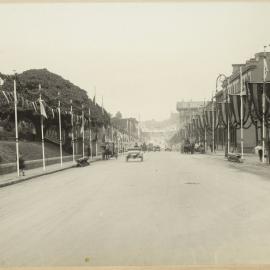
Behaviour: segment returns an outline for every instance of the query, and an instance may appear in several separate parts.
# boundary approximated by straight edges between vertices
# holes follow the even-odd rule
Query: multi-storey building
[[[205,102],[203,101],[184,101],[182,100],[181,102],[177,102],[176,107],[176,108],[179,113],[179,124],[178,126],[181,133],[181,131],[182,130],[185,134],[181,135],[187,139],[192,140],[195,138],[192,138],[186,134],[186,130],[188,124],[192,122],[192,120],[193,116],[199,113],[205,105]]]
[[[196,114],[204,107],[205,103],[204,101],[180,101],[182,102],[177,102],[176,107],[176,108],[179,113],[179,127],[180,129],[185,127],[186,124],[190,122],[193,116],[194,115]]]
[[[231,75],[226,78],[228,79],[224,81],[222,90],[216,94],[216,98],[217,102],[224,101],[226,98],[226,93],[234,95],[240,94],[241,90],[241,76],[240,71],[242,71],[242,87],[243,85],[242,93],[246,95],[246,82],[263,82],[264,58],[265,56],[269,68],[270,66],[270,52],[260,52],[255,54],[255,57],[248,60],[242,64],[233,64],[232,66],[233,70]],[[260,139],[261,133],[260,129],[255,128],[252,124],[248,129],[244,129],[243,133],[244,139],[244,145],[245,151],[252,151],[254,147]],[[230,134],[232,143],[232,147],[236,148],[240,146],[240,129],[232,129]],[[270,81],[270,74],[269,71],[266,77],[266,81]]]

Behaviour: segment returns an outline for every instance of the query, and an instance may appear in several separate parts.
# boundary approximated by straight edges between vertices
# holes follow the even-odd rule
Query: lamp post
[[[227,78],[226,90],[226,94],[227,110],[227,155],[229,154],[230,150],[230,130],[229,115],[229,79]]]
[[[14,82],[13,80],[14,86],[14,106],[15,124],[15,130],[16,148],[16,162],[17,174],[18,178],[20,176],[19,159],[19,146],[18,129],[18,122],[17,103],[17,95],[16,78],[16,72],[14,69]]]
[[[213,92],[212,97],[212,153],[216,152],[215,151],[215,122],[214,107],[214,98],[215,96]]]
[[[220,73],[216,79],[216,95],[218,91],[218,84],[219,82],[223,83],[227,78],[226,75],[225,75],[221,73],[221,75]],[[213,114],[213,150],[215,149],[214,146],[215,141],[214,132],[215,128],[214,123],[215,125],[214,114],[214,97],[217,97],[215,96],[217,95],[213,96],[213,102],[212,106]],[[229,130],[229,123],[227,118],[227,122],[228,128]]]

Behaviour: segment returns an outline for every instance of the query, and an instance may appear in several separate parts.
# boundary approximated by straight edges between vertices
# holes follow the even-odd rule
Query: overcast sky
[[[154,119],[161,120],[169,117],[170,112],[175,112],[176,102],[182,100],[202,100],[210,98],[215,87],[215,80],[219,73],[231,74],[232,69],[231,64],[244,62],[257,52],[263,50],[263,46],[270,44],[270,3],[216,3],[211,2],[199,3],[103,3],[77,4],[0,4],[0,72],[11,73],[15,69],[19,72],[34,68],[45,68],[64,77],[80,87],[88,91],[90,97],[94,96],[94,85],[97,92],[97,101],[101,104],[101,97],[104,96],[104,107],[113,114],[120,109],[124,117],[136,117],[140,115],[142,120]]]

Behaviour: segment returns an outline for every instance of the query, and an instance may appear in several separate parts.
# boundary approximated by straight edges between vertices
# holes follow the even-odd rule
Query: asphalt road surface
[[[243,164],[232,164],[223,160],[203,155],[182,155],[174,152],[146,153],[144,162],[126,162],[122,159],[97,162],[88,167],[71,169],[0,189],[0,266],[95,266],[160,265],[270,263],[270,181],[268,175],[260,175],[259,171],[246,171]]]

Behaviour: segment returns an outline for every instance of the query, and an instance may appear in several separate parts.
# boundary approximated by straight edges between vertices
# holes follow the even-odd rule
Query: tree
[[[119,111],[115,114],[115,118],[121,119],[122,117],[122,115],[120,111]]]
[[[17,88],[17,93],[26,99],[33,102],[38,100],[40,94],[39,87],[39,83],[41,86],[42,99],[46,102],[46,104],[52,108],[56,108],[58,104],[58,96],[61,102],[62,122],[62,128],[68,131],[70,128],[70,114],[64,112],[70,112],[70,100],[72,100],[73,112],[78,115],[81,115],[82,111],[82,104],[84,104],[85,117],[88,118],[88,109],[90,106],[91,116],[91,124],[96,128],[110,125],[110,116],[106,110],[101,108],[98,104],[94,104],[92,100],[88,96],[86,91],[66,80],[60,76],[51,72],[46,69],[32,69],[16,75],[5,75],[0,73],[1,76],[4,80],[4,84],[1,89],[13,93],[13,82],[14,76],[16,76]],[[25,117],[32,120],[33,124],[35,125],[38,132],[36,137],[39,137],[40,123],[40,115],[32,109],[26,108],[22,105],[18,104],[18,115],[19,121]],[[9,104],[5,102],[2,96],[0,101],[1,107],[0,117],[8,115],[12,118],[14,114],[14,106],[13,102]],[[57,116],[54,118],[50,117],[44,121],[44,129],[48,128],[50,125],[54,125],[58,123]],[[50,110],[48,113],[51,114]]]

